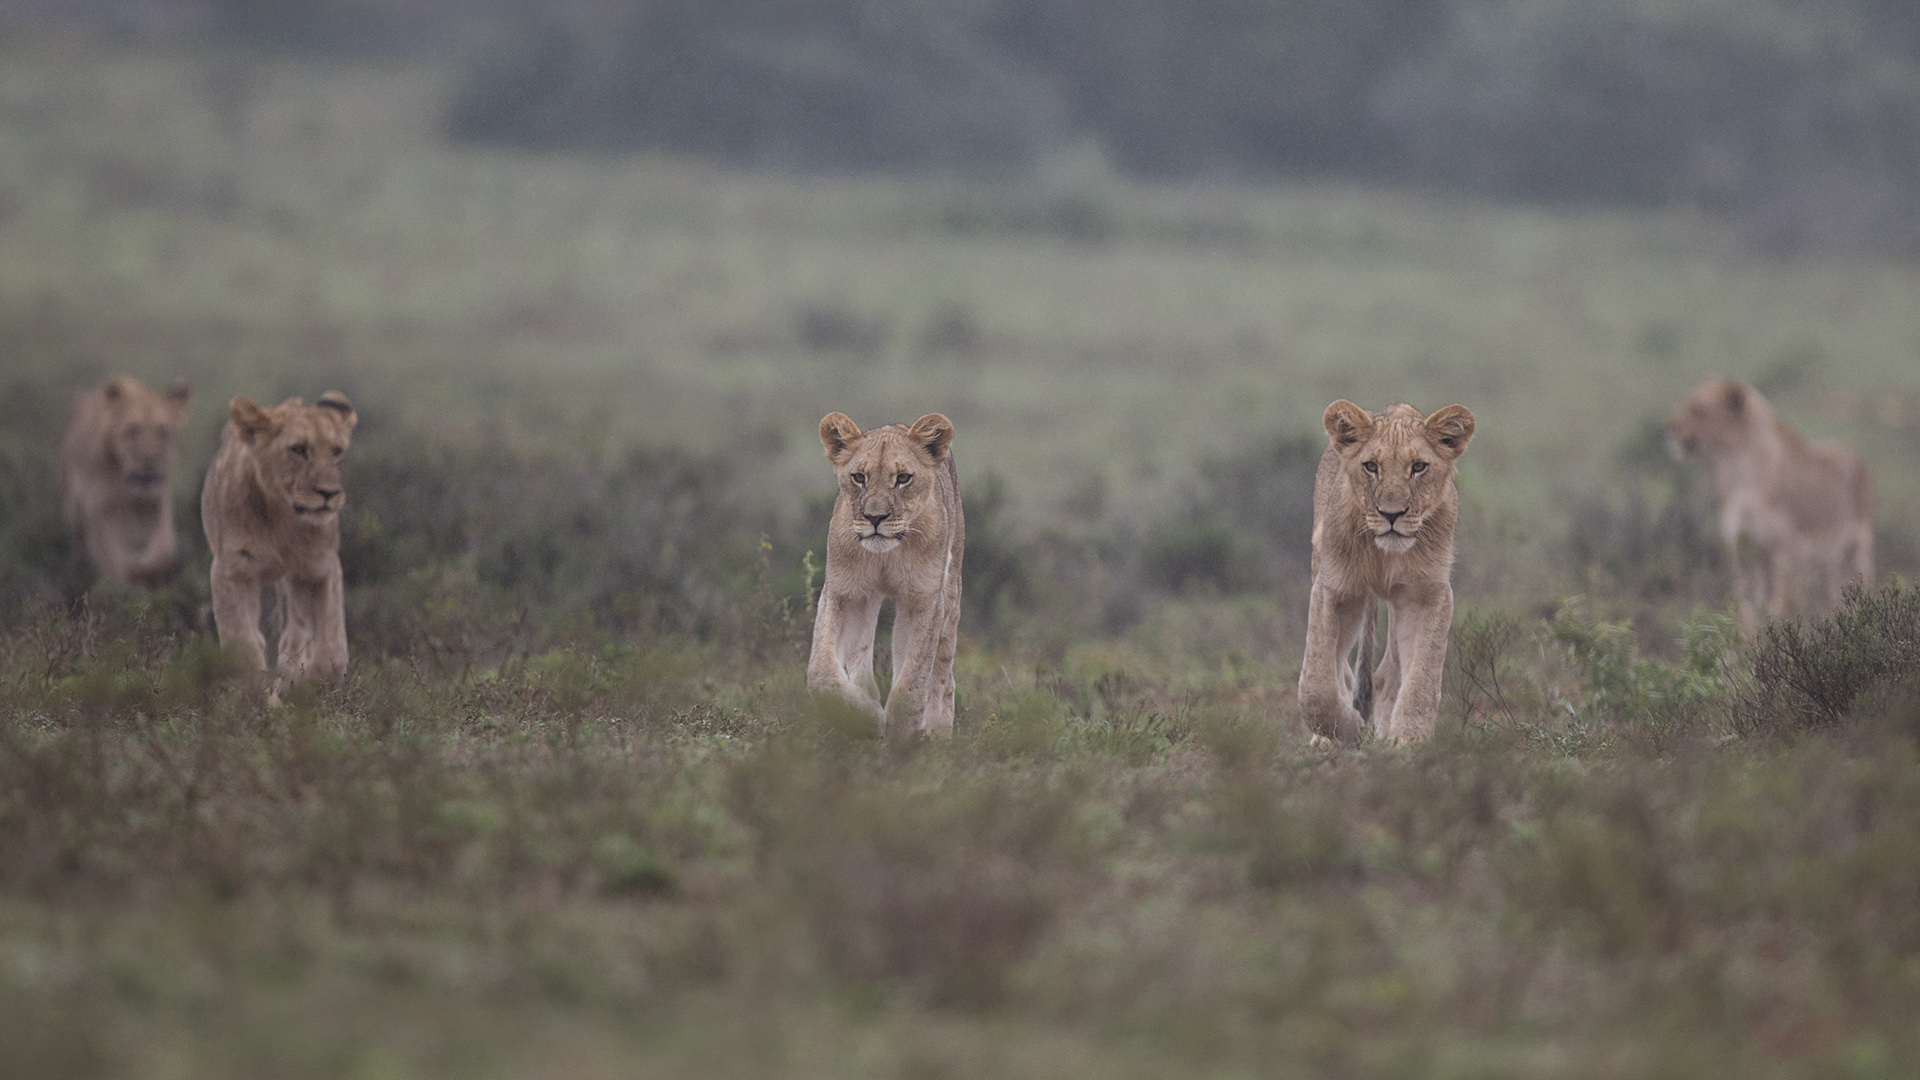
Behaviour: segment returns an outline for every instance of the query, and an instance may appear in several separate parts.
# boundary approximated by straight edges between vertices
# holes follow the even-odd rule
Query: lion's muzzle
[[[1377,524],[1373,529],[1375,544],[1380,548],[1391,553],[1401,553],[1411,548],[1419,532],[1421,521],[1417,519],[1409,519],[1407,510],[1389,511],[1376,508],[1376,514],[1382,524]]]

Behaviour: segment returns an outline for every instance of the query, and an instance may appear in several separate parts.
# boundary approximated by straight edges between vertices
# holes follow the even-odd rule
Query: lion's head
[[[1745,443],[1762,400],[1754,388],[1738,379],[1710,377],[1701,382],[1665,422],[1666,440],[1669,453],[1676,461],[1693,452],[1722,453],[1738,450]]]
[[[103,382],[98,391],[106,406],[106,450],[125,484],[133,492],[158,496],[165,488],[174,463],[174,441],[191,399],[191,391],[184,382],[177,382],[162,395],[130,377],[119,377]]]
[[[1474,417],[1464,406],[1450,405],[1425,418],[1409,405],[1399,404],[1373,415],[1344,399],[1329,405],[1322,421],[1339,456],[1342,479],[1351,496],[1350,504],[1381,550],[1397,554],[1411,549],[1434,510],[1449,505],[1456,460],[1465,450],[1474,430]]]
[[[876,554],[890,551],[915,530],[917,520],[934,501],[936,470],[946,461],[953,436],[953,425],[943,414],[927,414],[907,427],[888,425],[863,433],[846,414],[834,412],[822,419],[819,433],[839,482],[835,527],[849,527],[863,549]],[[848,510],[843,522],[841,508]]]
[[[308,406],[297,396],[271,407],[262,407],[246,397],[233,398],[229,414],[239,437],[247,446],[258,486],[270,498],[282,498],[298,520],[315,526],[334,521],[345,502],[340,466],[358,418],[347,396],[334,390],[321,395],[316,405]]]

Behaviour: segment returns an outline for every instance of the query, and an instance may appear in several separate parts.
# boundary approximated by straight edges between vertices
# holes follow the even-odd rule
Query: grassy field
[[[1920,570],[1920,270],[1864,261],[1763,262],[1704,217],[1518,209],[1340,188],[1142,187],[1075,153],[1023,185],[734,175],[680,160],[519,155],[448,147],[436,130],[448,74],[429,65],[341,68],[11,29],[0,35],[0,829],[0,1074],[50,1076],[811,1076],[1896,1077],[1920,1065],[1920,715],[1911,670],[1920,600],[1896,587],[1821,630],[1736,640],[1700,474],[1664,463],[1649,425],[1709,370],[1755,379],[1806,433],[1846,436],[1875,470],[1884,569]],[[146,597],[93,588],[61,537],[51,460],[71,393],[113,371],[195,384],[177,494],[187,523],[227,397],[349,392],[364,418],[348,472],[349,685],[270,712],[244,697],[206,635],[204,546],[176,584]],[[1304,539],[1319,413],[1332,398],[1472,407],[1454,647],[1439,738],[1414,752],[1309,747],[1291,699],[1304,626]],[[868,424],[948,413],[971,526],[958,727],[952,746],[890,747],[802,692],[808,571],[833,485],[813,430],[832,408]]]

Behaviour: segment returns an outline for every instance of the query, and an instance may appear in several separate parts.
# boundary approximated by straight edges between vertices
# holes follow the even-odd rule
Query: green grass
[[[99,43],[16,26],[0,46],[0,720],[0,1074],[94,1076],[816,1076],[1893,1077],[1914,1071],[1920,937],[1920,731],[1899,658],[1911,645],[1910,592],[1865,599],[1826,627],[1732,641],[1700,476],[1659,463],[1647,424],[1707,370],[1756,378],[1809,435],[1845,435],[1876,470],[1885,567],[1920,569],[1920,317],[1910,265],[1753,259],[1713,222],[1684,214],[1557,213],[1325,187],[1135,186],[1076,156],[1027,185],[735,175],[679,160],[528,156],[447,148],[435,133],[446,73],[431,66],[331,68],[191,49]],[[93,588],[60,537],[51,461],[69,393],[114,371],[195,381],[179,491],[184,525],[227,398],[347,390],[361,412],[346,519],[352,680],[270,712],[245,697],[205,633],[205,563],[148,598]],[[1416,751],[1309,747],[1292,700],[1305,618],[1299,530],[1250,468],[1302,469],[1332,398],[1473,407],[1455,634],[1439,737]],[[803,693],[804,553],[818,550],[830,480],[813,429],[834,408],[868,424],[947,412],[969,503],[969,593],[952,744],[892,748]]]
[[[127,599],[0,636],[0,1031],[0,1070],[26,1075],[931,1075],[1738,1076],[1898,1076],[1920,1059],[1912,1027],[1920,856],[1920,730],[1909,694],[1850,711],[1833,734],[1730,741],[1731,688],[1704,688],[1691,708],[1662,709],[1673,680],[1662,670],[1594,671],[1582,646],[1536,658],[1507,642],[1509,712],[1468,694],[1421,749],[1340,751],[1308,746],[1286,694],[1229,676],[1175,681],[1114,646],[1035,664],[1004,655],[963,658],[960,724],[950,745],[886,745],[862,722],[806,700],[796,649],[744,664],[734,647],[668,643],[533,655],[476,678],[441,677],[403,660],[360,664],[349,687],[265,711],[231,680],[210,644],[156,631],[152,605]]]

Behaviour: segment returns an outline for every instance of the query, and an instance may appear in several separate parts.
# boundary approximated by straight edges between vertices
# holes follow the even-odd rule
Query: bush
[[[1316,473],[1324,442],[1310,435],[1281,435],[1208,460],[1195,471],[1186,508],[1176,515],[1150,524],[1141,548],[1142,571],[1151,585],[1176,592],[1196,585],[1224,592],[1269,586],[1287,577],[1306,573],[1311,553],[1311,510]]]
[[[1920,591],[1898,581],[1876,592],[1857,585],[1849,587],[1842,608],[1813,623],[1775,622],[1765,627],[1753,655],[1754,688],[1744,696],[1735,720],[1743,731],[1817,727],[1836,723],[1848,717],[1859,699],[1911,677],[1920,661]]]
[[[1223,592],[1245,587],[1251,582],[1256,549],[1254,542],[1221,516],[1185,516],[1158,523],[1146,537],[1141,554],[1145,578],[1155,586],[1173,593],[1197,587]]]

